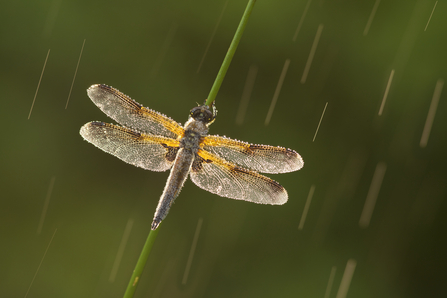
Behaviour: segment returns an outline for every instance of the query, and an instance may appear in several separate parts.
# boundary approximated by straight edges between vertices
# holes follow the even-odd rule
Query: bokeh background
[[[267,206],[217,197],[187,182],[160,231],[135,297],[343,297],[342,279],[349,282],[347,297],[447,297],[447,264],[446,249],[447,117],[446,92],[442,91],[427,146],[419,145],[437,83],[440,91],[447,72],[447,7],[443,1],[421,0],[381,1],[330,1],[326,0],[276,1],[259,0],[255,6],[241,42],[215,103],[220,113],[210,132],[254,143],[278,145],[294,149],[304,157],[305,167],[298,172],[270,176],[288,189],[289,202],[282,206]],[[103,152],[83,140],[78,131],[85,122],[96,120],[111,122],[87,97],[86,89],[97,82],[114,86],[142,104],[184,123],[191,108],[205,100],[248,1],[83,1],[46,0],[42,1],[3,1],[0,12],[1,41],[0,68],[2,143],[1,147],[0,270],[0,297],[122,297],[136,261],[150,229],[153,214],[168,175],[139,169]],[[256,71],[247,109],[241,125],[235,123],[250,68]],[[290,63],[269,125],[265,120],[287,58]],[[377,194],[370,221],[359,225],[367,197],[373,197]],[[319,28],[320,35],[306,81],[301,79]],[[28,116],[49,48],[51,49],[29,120]],[[309,193],[313,192],[303,228],[298,229]],[[196,245],[188,276],[184,274],[197,230]],[[85,43],[68,105],[65,109],[84,39]],[[378,113],[389,81],[388,94],[381,117]],[[374,175],[380,187],[370,190]],[[325,106],[325,111],[317,136],[313,139]],[[212,36],[214,37],[202,64],[202,59]]]

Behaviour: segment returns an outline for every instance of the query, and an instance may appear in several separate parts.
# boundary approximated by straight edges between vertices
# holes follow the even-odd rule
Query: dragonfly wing
[[[301,169],[304,163],[303,160],[299,154],[293,150],[279,147],[264,145],[256,145],[215,135],[213,136],[208,136],[202,141],[201,146],[204,150],[208,151],[224,159],[235,163],[245,168],[262,173],[285,173],[295,171]]]
[[[149,170],[156,171],[165,171],[171,168],[177,154],[179,143],[177,140],[156,136],[143,134],[124,127],[101,122],[89,122],[81,128],[80,133],[84,139],[106,152],[111,154],[130,164]]]
[[[199,150],[191,167],[190,176],[192,181],[198,186],[203,189],[220,196],[262,204],[281,205],[287,202],[288,196],[286,190],[277,182],[267,177],[240,167],[224,160],[213,154],[203,150]]]
[[[87,91],[88,95],[95,104],[108,116],[124,126],[132,128],[145,133],[157,135],[175,139],[180,135],[182,135],[184,131],[180,124],[168,117],[162,114],[147,108],[146,108],[118,90],[106,85],[98,84],[96,85],[92,85]]]

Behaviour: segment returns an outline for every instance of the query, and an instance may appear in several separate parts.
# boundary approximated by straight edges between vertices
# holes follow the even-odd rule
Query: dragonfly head
[[[210,109],[207,105],[197,106],[199,107],[194,107],[190,112],[190,117],[191,117],[197,121],[203,122],[204,123],[208,126],[213,123],[217,114],[217,110],[213,102],[212,111]]]

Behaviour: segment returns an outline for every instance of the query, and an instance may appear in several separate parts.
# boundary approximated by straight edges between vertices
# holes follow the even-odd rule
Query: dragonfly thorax
[[[180,140],[180,147],[191,151],[195,154],[199,148],[199,143],[202,137],[206,136],[208,132],[208,128],[206,124],[191,117],[185,124],[185,132],[183,136]]]

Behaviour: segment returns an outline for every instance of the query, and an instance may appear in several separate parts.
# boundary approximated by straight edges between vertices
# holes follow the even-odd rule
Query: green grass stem
[[[205,104],[211,107],[212,103],[213,103],[222,83],[236,50],[243,33],[256,0],[250,0],[246,7],[245,11],[242,17],[235,34],[227,52],[217,76],[211,89]]]
[[[147,260],[156,238],[161,226],[161,225],[155,230],[151,230],[148,236],[142,251],[136,265],[131,278],[128,285],[125,293],[123,297],[126,298],[132,298],[136,289],[137,285],[138,285],[144,268]]]

